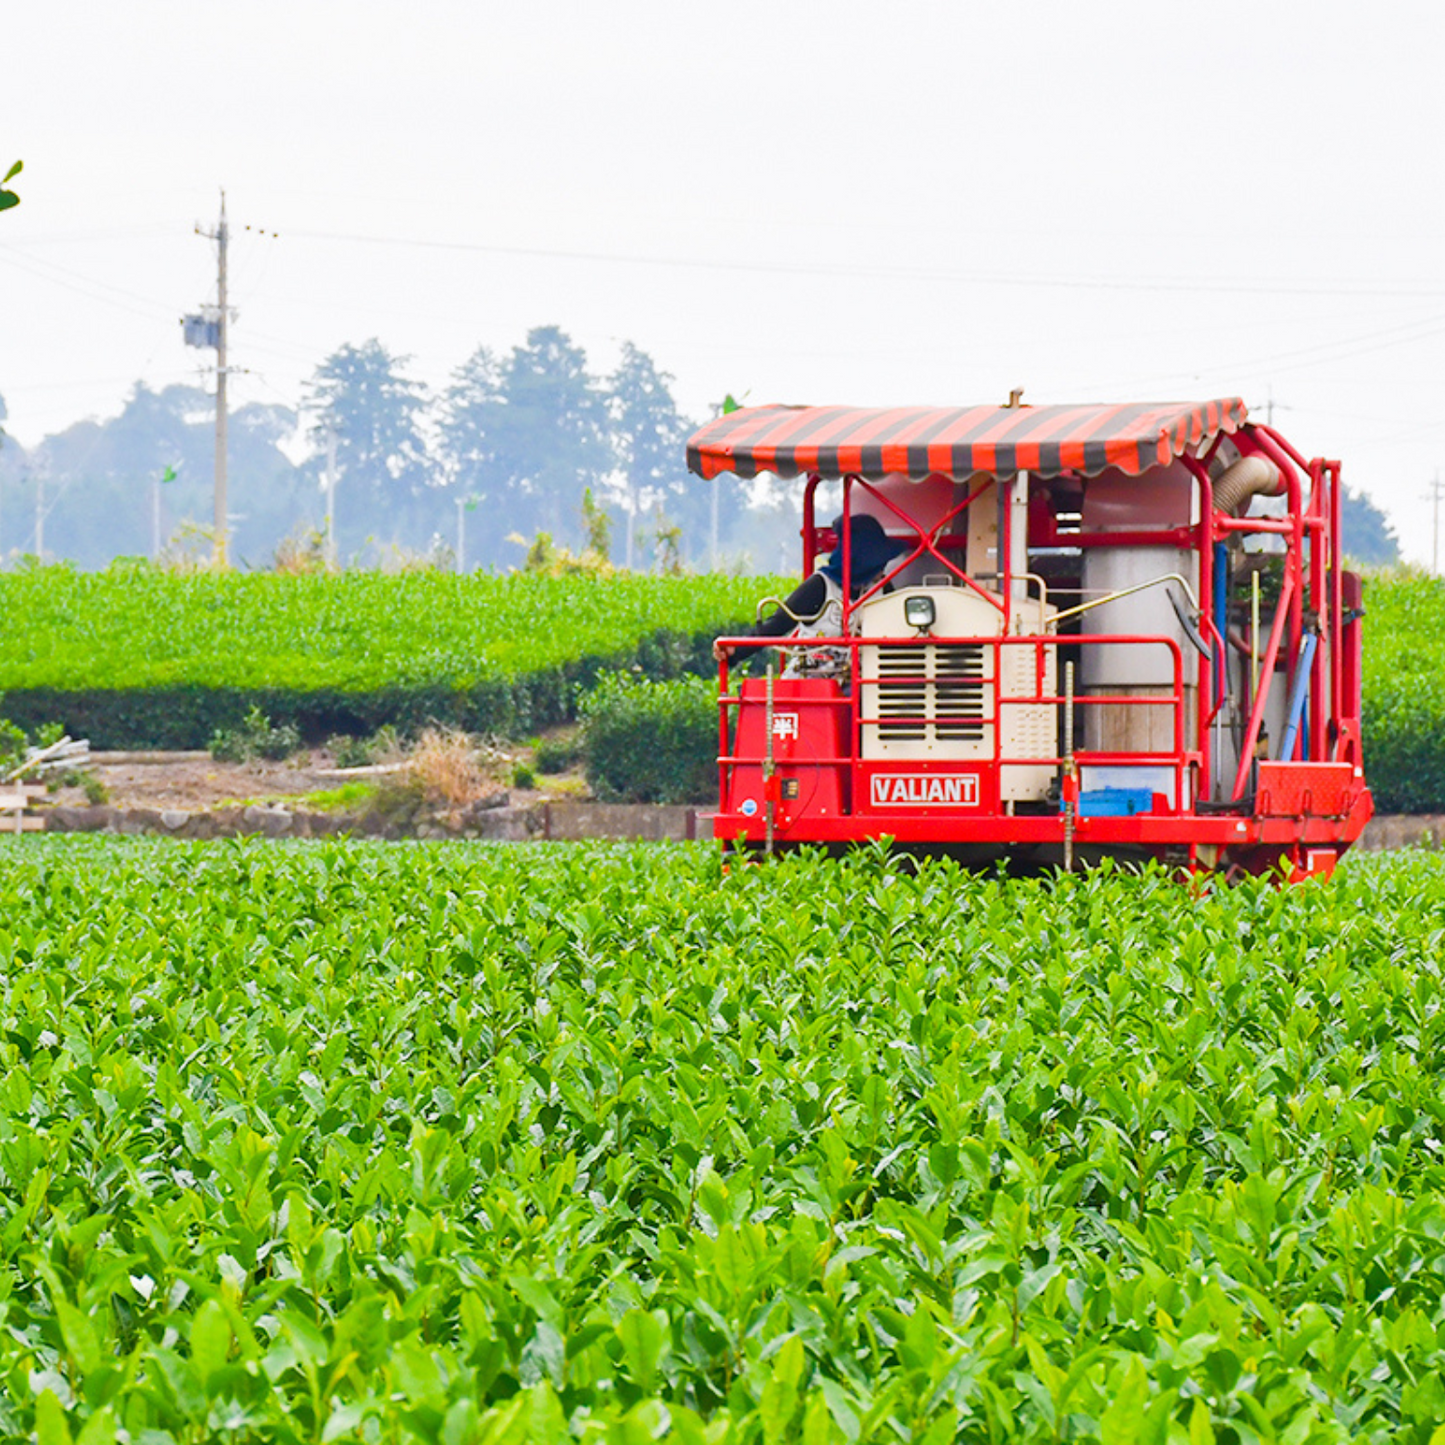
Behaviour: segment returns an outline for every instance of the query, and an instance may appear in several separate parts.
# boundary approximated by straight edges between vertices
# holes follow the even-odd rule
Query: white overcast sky
[[[177,317],[215,295],[214,250],[192,225],[213,222],[223,186],[232,227],[234,399],[298,402],[314,365],[338,345],[375,336],[436,385],[479,344],[505,351],[538,324],[562,325],[603,372],[630,338],[674,375],[680,404],[699,418],[728,390],[757,401],[876,404],[1001,402],[1016,384],[1035,402],[1242,395],[1306,453],[1342,457],[1345,477],[1391,513],[1410,557],[1430,560],[1432,474],[1445,465],[1444,8],[1437,3],[907,3],[514,3],[130,0],[123,5],[48,0],[7,11],[0,102],[0,169],[23,157],[22,206],[0,216],[0,385],[13,435],[26,446],[84,416],[115,414],[133,383],[199,382],[202,353],[183,348]]]

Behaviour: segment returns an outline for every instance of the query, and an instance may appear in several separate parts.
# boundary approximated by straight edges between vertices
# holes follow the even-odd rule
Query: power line
[[[1099,277],[1055,277],[924,268],[734,261],[689,257],[499,245],[487,243],[310,231],[286,231],[289,238],[476,253],[515,257],[732,272],[911,280],[950,280],[971,284],[1145,292],[1190,292],[1213,294],[1319,295],[1412,298],[1445,297],[1445,287],[1382,287],[1375,283],[1342,280],[1314,286],[1252,280],[1126,279]]]

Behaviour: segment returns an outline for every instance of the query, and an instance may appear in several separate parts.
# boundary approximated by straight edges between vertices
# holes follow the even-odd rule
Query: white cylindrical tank
[[[1197,656],[1170,603],[1170,590],[1187,610],[1190,598],[1178,582],[1160,581],[1132,594],[1090,609],[1080,617],[1083,636],[1146,635],[1173,639],[1182,653],[1186,700],[1186,742],[1192,744]],[[1174,656],[1166,644],[1087,644],[1080,649],[1080,682],[1084,693],[1147,697],[1168,696],[1174,682]],[[1085,602],[1175,574],[1183,576],[1197,597],[1197,553],[1169,546],[1103,547],[1084,550],[1082,581]],[[1084,706],[1085,749],[1128,752],[1172,752],[1174,741],[1172,710],[1166,707],[1117,705]]]

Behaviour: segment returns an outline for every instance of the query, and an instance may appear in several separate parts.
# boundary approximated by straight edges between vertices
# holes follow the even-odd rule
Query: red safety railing
[[[771,646],[784,652],[847,649],[850,657],[850,689],[840,696],[810,699],[810,705],[847,709],[852,752],[838,757],[809,756],[809,766],[853,768],[856,782],[861,768],[881,760],[862,756],[862,728],[882,724],[913,726],[936,724],[939,718],[890,712],[885,716],[864,712],[863,688],[880,685],[936,685],[941,679],[923,674],[867,674],[862,671],[860,653],[867,648],[968,647],[988,648],[993,653],[992,677],[978,678],[991,702],[985,714],[968,718],[989,730],[991,753],[956,760],[995,768],[1026,766],[1062,766],[1067,760],[1062,752],[1011,756],[1003,751],[1004,709],[1071,705],[1080,709],[1119,707],[1172,710],[1172,746],[1166,749],[1128,751],[1076,748],[1067,759],[1080,766],[1134,764],[1168,766],[1173,772],[1175,807],[1194,795],[1187,776],[1200,768],[1200,752],[1187,741],[1185,660],[1177,640],[1166,636],[1135,634],[907,637],[786,638],[764,641],[754,638],[719,638],[719,796],[726,799],[732,768],[766,763],[766,755],[737,754],[732,746],[732,715],[745,704],[742,696],[730,692],[730,655],[735,651],[755,652]],[[1093,690],[1067,697],[1057,681],[1062,671],[1056,657],[1054,688],[1046,689],[1048,651],[1104,646],[1166,648],[1170,656],[1172,680],[1159,695],[1143,696]],[[1004,648],[1029,648],[1035,653],[1034,688],[1005,696],[1001,687]],[[955,761],[943,755],[933,762]]]

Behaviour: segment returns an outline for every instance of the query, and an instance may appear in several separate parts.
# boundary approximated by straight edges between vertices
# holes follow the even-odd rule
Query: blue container
[[[1079,816],[1105,816],[1126,817],[1153,811],[1153,794],[1149,789],[1133,788],[1103,788],[1080,793],[1077,810]]]

